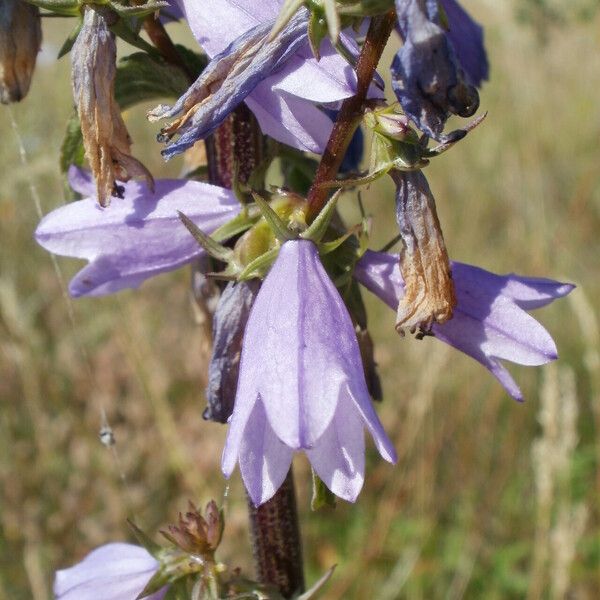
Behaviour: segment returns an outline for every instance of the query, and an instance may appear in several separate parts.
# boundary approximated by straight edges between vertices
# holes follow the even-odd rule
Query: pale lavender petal
[[[498,275],[477,267],[454,262],[453,271],[465,284],[473,287],[482,286],[496,292],[499,288],[502,294],[514,300],[516,304],[522,308],[529,310],[545,306],[557,298],[565,296],[573,290],[575,286],[571,284],[561,283],[550,279],[525,277],[519,276],[513,273],[505,275]]]
[[[71,165],[68,170],[67,175],[67,179],[70,187],[76,192],[84,196],[93,196],[96,192],[96,185],[91,173],[91,171],[82,169],[74,165]]]
[[[208,234],[235,216],[239,211],[239,205],[231,191],[200,182],[180,180],[157,180],[155,193],[151,192],[143,182],[130,181],[124,185],[125,199],[116,199],[105,209],[99,207],[95,196],[62,206],[44,217],[36,230],[36,240],[46,249],[56,254],[86,259],[91,263],[73,279],[70,290],[73,295],[99,295],[138,285],[145,279],[161,272],[173,269],[191,260],[200,253],[201,249],[177,217],[178,209],[188,216]]]
[[[235,39],[251,28],[266,20],[274,20],[277,16],[281,4],[279,0],[262,0],[258,2],[254,0],[212,0],[208,2],[204,0],[179,0],[180,5],[184,11],[188,22],[194,36],[204,50],[212,57],[223,50]]]
[[[54,591],[56,600],[122,600],[133,600],[141,592],[158,568],[158,563],[144,548],[126,543],[112,543],[100,547],[89,554],[79,563],[72,567],[57,572],[54,585]],[[166,588],[148,597],[148,600],[161,600],[166,592]]]
[[[363,485],[365,460],[364,423],[352,404],[346,398],[339,401],[335,416],[313,449],[306,450],[307,455],[315,471],[320,478],[335,495],[350,502],[355,501]]]
[[[323,152],[334,124],[325,113],[309,102],[283,93],[276,94],[269,89],[268,80],[258,86],[246,100],[246,103],[256,116],[262,131],[266,134],[281,142],[304,151],[319,153]]]
[[[514,398],[521,400],[523,395],[507,370],[499,363],[498,358],[526,365],[542,365],[557,358],[556,346],[550,335],[541,324],[528,314],[524,309],[537,308],[569,293],[574,286],[545,279],[520,277],[515,275],[498,276],[477,267],[454,262],[452,268],[457,300],[453,318],[442,325],[433,325],[433,332],[437,338],[471,356],[488,368]],[[392,308],[403,293],[398,256],[372,252],[367,252],[356,266],[355,278]]]
[[[267,418],[262,401],[255,402],[253,411],[247,422],[245,435],[240,447],[239,458],[240,469],[245,486],[253,502],[257,506],[269,500],[281,486],[291,466],[293,450],[285,445],[277,436],[273,430]]]

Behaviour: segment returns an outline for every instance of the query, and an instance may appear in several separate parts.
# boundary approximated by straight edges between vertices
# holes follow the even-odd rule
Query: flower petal
[[[255,115],[263,132],[281,142],[301,150],[320,154],[326,146],[333,124],[324,112],[309,102],[283,93],[275,93],[269,89],[269,84],[267,79],[253,90],[251,95],[247,97],[246,103]]]
[[[79,563],[67,569],[57,571],[54,586],[56,600],[97,600],[100,593],[103,600],[131,600],[141,592],[158,567],[158,563],[144,548],[126,543],[110,543],[91,552]],[[149,597],[149,600],[160,600],[166,592],[166,588]]]
[[[125,199],[115,199],[110,207],[103,209],[98,206],[96,198],[91,197],[62,206],[44,217],[36,230],[36,240],[46,249],[56,254],[87,259],[91,264],[77,275],[70,286],[72,295],[99,295],[138,285],[147,278],[158,273],[173,269],[191,260],[201,252],[200,247],[179,220],[177,210],[182,211],[208,234],[235,216],[239,211],[239,205],[231,191],[199,182],[180,180],[157,180],[155,194],[142,182],[124,183]]]
[[[436,337],[474,358],[488,368],[514,398],[521,401],[522,393],[506,369],[499,363],[498,358],[526,365],[542,365],[557,358],[556,346],[550,335],[543,326],[523,309],[537,308],[569,293],[574,286],[545,279],[520,277],[515,275],[500,276],[466,264],[454,262],[452,266],[453,279],[456,287],[457,305],[452,319],[441,325],[435,324],[432,329]],[[354,275],[364,285],[394,309],[394,294],[398,299],[404,293],[397,256],[367,251],[356,267]]]
[[[354,502],[358,496],[363,485],[365,460],[364,424],[362,419],[351,402],[347,399],[339,400],[336,412],[331,422],[313,449],[306,450],[307,455],[316,473],[332,492],[337,496],[350,502]]]
[[[440,0],[448,19],[449,28],[446,34],[450,40],[460,63],[472,84],[478,87],[489,77],[489,67],[484,44],[484,34],[482,26],[473,19],[456,0]]]
[[[239,457],[240,469],[245,486],[253,502],[257,506],[269,500],[281,486],[291,466],[293,450],[287,447],[277,436],[268,421],[262,401],[258,400],[255,405],[246,425],[246,429],[240,449]]]

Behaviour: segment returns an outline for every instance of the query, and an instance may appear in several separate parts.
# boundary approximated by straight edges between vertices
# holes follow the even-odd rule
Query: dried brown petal
[[[137,177],[144,177],[152,189],[153,185],[152,176],[143,164],[130,155],[131,141],[119,108],[114,97],[114,85],[116,70],[116,45],[114,36],[109,29],[110,12],[88,6],[84,8],[83,24],[72,50],[72,89],[80,120],[86,157],[96,181],[99,203],[103,206],[108,206],[112,194],[117,196],[121,193],[116,181],[125,181]]]
[[[401,334],[407,328],[413,333],[418,329],[426,333],[434,323],[443,323],[451,318],[456,301],[448,256],[435,205],[435,201],[426,179],[421,171],[400,172],[395,170],[391,174],[397,186],[396,203],[396,216],[404,246],[400,258],[400,268],[404,281],[405,293],[399,302],[396,327]]]
[[[0,5],[0,101],[5,104],[21,101],[28,92],[42,38],[39,9],[22,0],[1,0]]]

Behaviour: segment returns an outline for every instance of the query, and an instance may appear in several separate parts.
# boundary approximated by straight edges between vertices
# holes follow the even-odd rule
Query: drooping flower
[[[334,49],[326,39],[321,46],[321,58],[318,62],[313,56],[307,41],[299,45],[293,53],[286,54],[285,64],[280,60],[277,69],[253,86],[250,94],[245,97],[245,102],[254,113],[264,133],[288,145],[313,152],[321,152],[325,146],[332,126],[331,121],[316,104],[334,105],[355,93],[356,77],[353,69]],[[228,46],[236,47],[236,40],[241,39],[251,30],[263,25],[268,31],[278,15],[282,0],[266,0],[262,2],[251,0],[212,0],[208,2],[198,2],[194,0],[179,0],[194,36],[209,56],[214,57],[225,51]],[[340,39],[349,49],[356,48],[353,40],[342,34]],[[209,131],[211,124],[204,120],[202,127]],[[372,94],[378,93],[373,87]],[[241,92],[234,90],[236,95]]]
[[[4,0],[0,5],[0,102],[6,104],[22,100],[28,92],[38,53],[41,45],[42,35],[39,9],[21,0]]]
[[[411,331],[418,329],[428,331],[433,323],[442,323],[451,318],[456,301],[450,269],[449,259],[435,205],[435,200],[424,175],[421,170],[404,172],[392,170],[390,174],[396,185],[396,216],[403,245],[403,249],[400,255],[400,268],[404,283],[404,293],[397,305],[397,318],[396,327],[401,333],[405,328]]]
[[[55,600],[134,600],[157,571],[159,564],[143,547],[125,543],[112,543],[100,547],[90,553],[79,563],[67,569],[57,571],[54,584]],[[147,597],[147,600],[162,600],[168,588],[163,589]]]
[[[364,427],[369,430],[382,457],[391,462],[396,461],[396,454],[373,408],[368,393],[355,332],[345,305],[321,264],[316,246],[308,240],[292,240],[284,244],[255,301],[245,330],[235,404],[222,461],[222,472],[229,478],[238,462],[244,483],[253,502],[258,505],[270,499],[286,477],[295,451],[304,450],[318,475],[334,494],[349,501],[355,500],[363,484],[364,472]]]
[[[114,96],[114,85],[116,73],[116,47],[115,36],[110,30],[110,19],[119,17],[99,6],[86,5],[83,9],[83,19],[81,29],[72,47],[72,90],[81,126],[85,154],[96,181],[98,202],[103,206],[107,206],[112,196],[122,196],[122,190],[117,181],[125,181],[135,177],[144,178],[150,188],[153,184],[153,178],[143,164],[131,155],[131,139]]]
[[[523,397],[520,389],[500,360],[506,360],[527,366],[538,366],[557,359],[556,346],[550,335],[542,325],[526,312],[544,306],[572,291],[575,286],[547,279],[522,277],[513,274],[497,275],[477,267],[452,261],[452,275],[455,285],[457,302],[452,319],[442,324],[434,324],[431,331],[435,337],[472,357],[489,369],[514,399],[521,401]],[[401,276],[397,255],[367,251],[357,264],[354,273],[355,278],[394,310],[404,293],[404,283]]]
[[[210,233],[239,214],[239,204],[231,191],[204,183],[186,180],[157,180],[154,192],[143,182],[129,182],[124,184],[124,197],[105,209],[98,206],[95,194],[95,186],[89,174],[72,166],[69,172],[71,187],[87,198],[63,206],[46,215],[38,225],[35,236],[39,244],[55,254],[85,259],[90,263],[79,272],[70,283],[69,290],[72,296],[108,294],[126,288],[137,287],[147,278],[176,268],[193,260],[202,250],[179,220],[177,210],[184,213],[206,232]]]
[[[484,47],[482,30],[454,0],[444,0],[441,4],[444,10],[440,12],[440,3],[436,0],[395,0],[398,19],[398,29],[404,41],[404,45],[397,53],[391,66],[392,86],[405,112],[421,130],[436,139],[441,139],[443,128],[450,114],[466,117],[473,115],[479,106],[479,96],[476,88],[488,75],[488,65]]]

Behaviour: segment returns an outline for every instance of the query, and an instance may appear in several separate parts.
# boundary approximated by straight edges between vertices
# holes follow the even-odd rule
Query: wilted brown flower
[[[126,181],[133,177],[144,177],[150,187],[154,186],[152,176],[145,166],[130,154],[132,143],[114,96],[114,86],[116,70],[116,48],[115,37],[109,29],[110,20],[113,15],[110,11],[97,7],[85,6],[82,27],[72,49],[72,89],[80,120],[86,157],[96,180],[99,203],[103,206],[108,206],[111,195],[118,196],[122,193],[117,184],[117,180]]]
[[[21,101],[28,92],[42,38],[39,9],[22,0],[1,0],[0,5],[0,101],[5,104]]]
[[[435,205],[435,201],[425,177],[420,170],[406,172],[392,171],[391,175],[397,187],[396,198],[397,219],[403,244],[403,248],[400,257],[400,266],[405,292],[399,303],[396,324],[396,328],[401,334],[405,328],[414,333],[418,328],[422,332],[428,332],[434,323],[443,323],[451,318],[456,301],[449,260]]]
[[[206,559],[213,560],[215,551],[221,540],[224,525],[222,515],[214,501],[210,501],[207,505],[203,516],[193,503],[189,501],[189,508],[185,515],[179,514],[179,521],[177,525],[168,525],[168,531],[161,531],[164,537],[187,553],[199,555]]]

